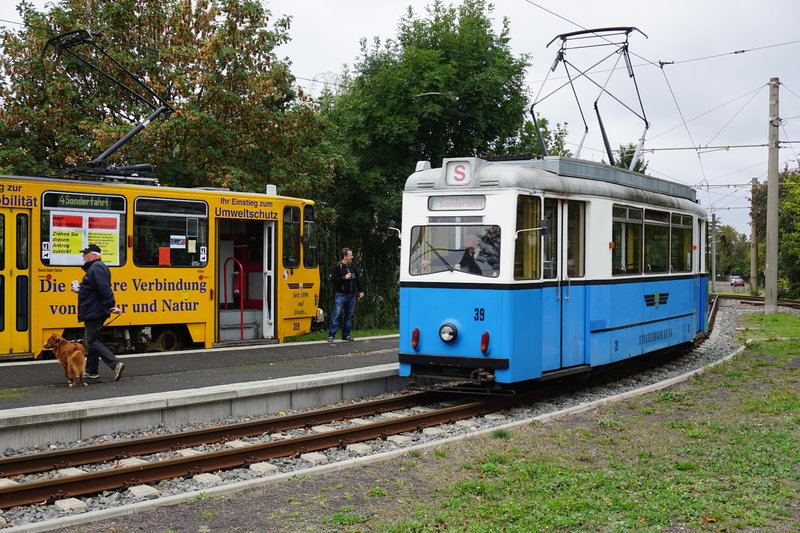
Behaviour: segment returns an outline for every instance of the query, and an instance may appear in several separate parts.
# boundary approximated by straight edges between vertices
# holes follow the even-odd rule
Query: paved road
[[[68,388],[61,366],[56,360],[0,363],[0,409],[4,409],[117,397],[262,380],[356,368],[396,362],[398,357],[398,339],[395,335],[387,337],[364,338],[351,342],[336,342],[292,343],[265,346],[183,351],[154,354],[136,354],[118,356],[126,365],[122,379],[117,383],[112,382],[113,374],[101,361],[100,379],[92,381],[89,387]]]

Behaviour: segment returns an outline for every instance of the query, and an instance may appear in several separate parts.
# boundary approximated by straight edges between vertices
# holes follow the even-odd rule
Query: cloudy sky
[[[584,29],[633,26],[644,32],[630,34],[629,46],[644,113],[651,126],[646,135],[644,155],[651,175],[696,186],[701,204],[716,213],[721,222],[749,235],[749,184],[753,178],[766,181],[769,95],[768,82],[773,76],[780,79],[780,167],[797,168],[800,151],[800,140],[800,35],[796,30],[800,12],[798,0],[673,0],[665,3],[648,0],[497,0],[493,15],[497,29],[505,16],[510,21],[510,45],[515,55],[528,54],[532,64],[526,76],[530,98],[547,96],[565,82],[563,65],[545,81],[561,41],[546,46],[555,36]],[[275,15],[292,16],[291,43],[278,48],[278,54],[291,60],[298,83],[314,93],[326,82],[334,82],[345,64],[352,65],[358,56],[360,38],[395,38],[398,22],[410,5],[419,17],[430,2],[419,0],[265,0],[265,5]],[[610,47],[568,50],[567,57],[576,68],[586,70],[603,57],[611,56],[591,71],[592,79],[603,85],[624,104],[641,114],[632,82],[622,70],[612,71],[617,56]],[[604,93],[598,100],[612,148],[639,140],[645,123]],[[567,123],[569,148],[575,152],[584,130],[575,98],[564,88],[538,103],[537,111],[552,122]],[[606,158],[593,110],[593,103],[601,91],[587,82],[576,86],[590,130],[582,146],[581,158],[599,161]],[[0,19],[19,20],[8,0],[0,4]]]

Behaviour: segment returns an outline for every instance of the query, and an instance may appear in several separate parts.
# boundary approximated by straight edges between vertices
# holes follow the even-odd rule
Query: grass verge
[[[357,339],[364,337],[387,335],[398,334],[398,329],[363,329],[351,331],[351,336]],[[328,337],[328,330],[309,333],[309,334],[285,338],[285,342],[302,342],[326,340]],[[341,335],[341,331],[337,335],[337,340]]]

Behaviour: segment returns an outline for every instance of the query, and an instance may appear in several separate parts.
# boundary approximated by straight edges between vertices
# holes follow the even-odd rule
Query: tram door
[[[275,289],[276,285],[275,278],[275,223],[267,221],[264,225],[264,235],[263,240],[264,244],[263,265],[263,303],[262,331],[264,338],[275,338]]]
[[[586,341],[586,285],[582,282],[585,276],[585,202],[567,200],[545,199],[544,208],[544,216],[550,223],[550,233],[544,238],[545,278],[555,279],[557,283],[556,299],[559,312],[560,348],[560,367],[565,368],[585,363]]]
[[[275,271],[275,222],[228,219],[219,219],[218,224],[218,278],[220,313],[219,317],[220,329],[219,336],[221,341],[246,340],[275,337],[276,288]],[[241,306],[244,310],[243,319],[240,314]]]
[[[0,354],[30,352],[30,268],[29,231],[30,211],[21,209],[0,209]]]

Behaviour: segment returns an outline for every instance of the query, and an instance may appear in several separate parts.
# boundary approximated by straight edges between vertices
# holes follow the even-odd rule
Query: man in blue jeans
[[[342,328],[342,340],[349,341],[354,340],[350,335],[354,313],[356,299],[363,299],[364,295],[361,279],[355,267],[352,263],[353,253],[350,248],[342,248],[339,262],[333,267],[330,277],[335,293],[335,301],[330,323],[328,342],[332,344],[339,326],[339,316],[344,312],[344,322]]]

